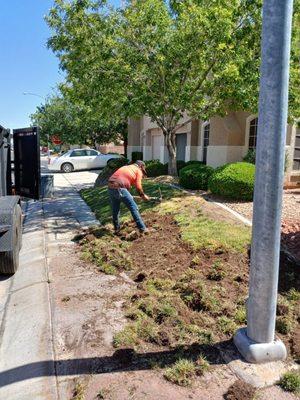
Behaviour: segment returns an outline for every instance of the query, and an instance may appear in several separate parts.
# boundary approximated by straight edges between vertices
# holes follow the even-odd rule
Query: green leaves
[[[232,110],[256,111],[258,101],[262,0],[191,0],[167,2],[163,0],[130,0],[123,9],[115,9],[99,1],[86,0],[78,1],[57,0],[46,21],[54,32],[47,45],[57,54],[66,75],[68,97],[88,107],[107,121],[121,120],[128,117],[138,117],[146,114],[161,127],[165,135],[175,136],[175,127],[185,111],[191,118],[208,119],[217,114],[223,114]],[[292,119],[299,115],[300,104],[297,90],[299,86],[299,0],[296,0],[291,63],[290,102],[290,115]]]

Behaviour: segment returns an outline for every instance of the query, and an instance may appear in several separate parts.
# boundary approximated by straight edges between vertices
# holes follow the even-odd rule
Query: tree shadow
[[[14,383],[34,378],[50,376],[64,376],[93,375],[120,372],[150,370],[157,366],[164,368],[169,366],[177,360],[181,358],[188,358],[192,360],[196,360],[200,354],[205,356],[208,362],[213,366],[226,364],[225,363],[219,350],[225,351],[230,350],[232,360],[241,358],[235,349],[232,340],[221,342],[216,346],[208,345],[196,345],[169,350],[144,353],[137,353],[132,349],[124,349],[118,350],[111,356],[80,358],[65,360],[48,360],[30,363],[7,370],[0,373],[0,388]]]

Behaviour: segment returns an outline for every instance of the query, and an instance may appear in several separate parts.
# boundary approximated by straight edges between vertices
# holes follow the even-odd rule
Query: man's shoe
[[[121,228],[116,229],[114,230],[114,234],[117,236],[120,236],[121,234]]]

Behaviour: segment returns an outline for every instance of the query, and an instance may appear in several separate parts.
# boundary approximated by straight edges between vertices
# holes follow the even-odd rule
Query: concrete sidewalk
[[[55,174],[55,198],[36,202],[28,202],[27,207],[23,235],[23,245],[20,255],[20,268],[14,276],[0,282],[2,289],[0,293],[0,315],[1,319],[0,340],[0,399],[21,400],[58,399],[56,376],[56,369],[53,339],[51,304],[49,289],[50,284],[48,266],[52,254],[59,255],[60,246],[70,246],[74,245],[71,240],[75,233],[80,227],[98,224],[93,214],[75,189],[90,183],[82,181],[82,176],[78,178],[80,182],[75,186],[61,174]]]

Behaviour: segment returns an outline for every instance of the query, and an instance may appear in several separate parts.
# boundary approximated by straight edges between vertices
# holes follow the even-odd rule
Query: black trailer
[[[19,253],[22,243],[22,219],[21,202],[20,195],[28,198],[39,199],[40,187],[40,162],[38,129],[35,127],[13,130],[13,137],[14,144],[12,151],[10,131],[4,128],[0,124],[0,273],[5,274],[11,274],[15,273],[19,265]],[[14,185],[12,181],[12,174],[14,177]],[[11,167],[13,163],[13,174]]]

